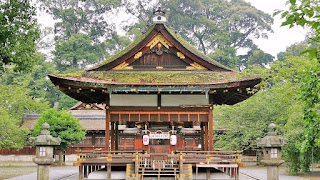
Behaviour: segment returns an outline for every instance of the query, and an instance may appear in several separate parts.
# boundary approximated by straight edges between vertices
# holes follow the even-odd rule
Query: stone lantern
[[[282,138],[276,135],[275,129],[276,125],[272,123],[268,126],[269,130],[269,131],[268,135],[263,138],[257,138],[257,146],[262,148],[263,154],[263,160],[261,160],[261,164],[267,166],[267,179],[270,180],[278,180],[279,178],[279,166],[285,162],[281,159],[282,155],[282,147],[286,145],[287,145],[288,141],[286,138]]]
[[[58,138],[52,137],[49,130],[50,126],[47,122],[43,123],[41,127],[42,129],[40,135],[36,137],[32,137],[29,139],[30,143],[34,146],[36,146],[36,157],[32,159],[34,163],[38,164],[37,173],[37,179],[40,180],[49,180],[49,166],[54,163],[53,152],[53,146],[61,145],[60,144],[62,139]]]

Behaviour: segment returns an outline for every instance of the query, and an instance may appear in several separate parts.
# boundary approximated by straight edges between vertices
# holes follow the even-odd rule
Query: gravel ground
[[[0,179],[7,179],[12,177],[21,176],[27,174],[35,173],[37,170],[37,166],[32,162],[0,162]]]
[[[36,171],[37,167],[34,163],[30,162],[0,162],[0,180],[4,179],[15,180],[22,180],[29,179],[31,180],[36,179]],[[50,169],[50,180],[78,180],[78,167],[71,166],[71,163],[67,163],[67,165],[62,167],[58,167],[52,166]],[[260,166],[255,166],[253,162],[252,164],[247,164],[247,167],[240,167],[240,180],[250,180],[254,179],[259,180],[266,180],[266,167]],[[302,175],[298,176],[291,176],[286,173],[286,167],[282,166],[280,169],[280,180],[320,180],[320,168],[315,168],[315,172]]]

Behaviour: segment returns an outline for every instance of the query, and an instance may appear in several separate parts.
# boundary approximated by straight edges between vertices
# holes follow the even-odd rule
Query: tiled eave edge
[[[261,82],[261,78],[251,78],[241,79],[238,81],[215,81],[199,83],[125,83],[112,81],[102,80],[86,77],[70,77],[72,76],[61,77],[53,75],[49,75],[50,78],[52,82],[56,85],[68,87],[69,86],[87,88],[107,88],[113,85],[116,86],[204,86],[208,87],[212,89],[227,88],[234,88],[242,86],[252,86],[257,84]]]

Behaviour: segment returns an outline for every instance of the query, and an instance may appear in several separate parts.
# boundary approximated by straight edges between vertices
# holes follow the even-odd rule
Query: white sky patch
[[[309,30],[301,27],[294,27],[289,29],[289,27],[287,26],[281,26],[281,23],[285,20],[281,19],[280,20],[280,15],[278,15],[272,18],[274,18],[274,23],[272,27],[274,33],[268,33],[268,39],[262,39],[262,38],[254,40],[254,41],[258,46],[260,49],[276,57],[277,53],[282,52],[280,51],[285,51],[287,47],[297,42],[301,42],[305,39],[306,35]],[[287,10],[289,7],[285,5],[287,0],[244,0],[248,2],[249,2],[258,9],[267,13],[271,15],[273,15],[274,11],[277,10]]]

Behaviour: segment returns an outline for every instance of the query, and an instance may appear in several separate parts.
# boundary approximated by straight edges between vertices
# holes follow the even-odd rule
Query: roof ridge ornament
[[[154,24],[165,23],[167,22],[165,15],[165,11],[162,10],[161,7],[158,7],[157,11],[155,8],[153,11],[153,19],[152,19]]]

